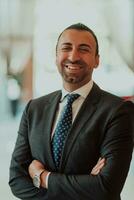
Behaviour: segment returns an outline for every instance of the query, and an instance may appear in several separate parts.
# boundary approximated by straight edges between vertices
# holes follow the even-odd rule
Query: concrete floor
[[[8,185],[9,169],[9,165],[11,157],[11,153],[12,153],[16,138],[17,134],[17,131],[20,119],[19,118],[15,120],[12,119],[1,122],[0,123],[0,134],[1,138],[0,143],[0,157],[2,161],[0,165],[0,199],[3,200],[13,200],[18,199],[11,194],[10,189]],[[134,156],[131,165],[131,167],[129,173],[125,186],[122,193],[122,200],[134,200]]]

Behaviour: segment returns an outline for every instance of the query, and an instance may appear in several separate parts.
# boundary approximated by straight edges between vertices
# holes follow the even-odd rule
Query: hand
[[[44,166],[41,162],[37,160],[33,160],[29,166],[28,170],[31,177],[32,178],[36,175],[34,174],[38,174],[43,170],[45,170]]]
[[[98,175],[99,174],[101,170],[104,166],[106,163],[106,159],[104,158],[99,158],[98,162],[97,163],[94,167],[91,172],[92,175]]]
[[[40,179],[41,177],[41,186],[45,188],[46,188],[46,177],[49,172],[47,170],[46,171],[44,166],[40,161],[36,160],[33,160],[29,166],[28,170],[29,172],[30,177],[32,178],[36,175],[34,174],[41,174],[39,173],[43,171],[43,174],[42,172]]]

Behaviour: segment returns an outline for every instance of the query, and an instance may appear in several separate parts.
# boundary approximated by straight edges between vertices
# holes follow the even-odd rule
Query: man
[[[92,73],[94,69],[98,67],[99,61],[99,51],[97,39],[93,31],[83,24],[74,24],[65,29],[58,38],[56,49],[56,62],[63,81],[63,87],[62,91],[57,91],[40,98],[30,101],[27,106],[23,114],[19,129],[17,142],[13,154],[10,169],[10,179],[9,183],[14,195],[21,199],[30,200],[109,200],[120,200],[120,194],[126,179],[131,161],[133,145],[133,136],[134,129],[132,121],[134,110],[132,102],[125,102],[120,98],[115,96],[100,89],[92,80]],[[68,98],[72,98],[75,93],[76,98],[70,106]],[[70,111],[66,110],[68,106]],[[69,119],[73,125],[70,125]],[[66,116],[66,120],[62,119]]]

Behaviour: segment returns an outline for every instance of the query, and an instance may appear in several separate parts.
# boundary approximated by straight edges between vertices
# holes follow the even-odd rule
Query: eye
[[[70,51],[72,48],[69,46],[64,46],[60,49],[63,51]]]
[[[87,52],[91,52],[91,50],[87,47],[81,47],[79,48],[80,52],[86,53]]]

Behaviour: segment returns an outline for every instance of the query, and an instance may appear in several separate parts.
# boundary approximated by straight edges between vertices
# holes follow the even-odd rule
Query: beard
[[[63,70],[62,75],[62,77],[64,81],[70,83],[74,84],[82,82],[85,78],[85,75],[81,76],[83,75],[79,76],[73,75],[69,75],[65,72]]]
[[[78,84],[82,82],[85,82],[87,80],[88,82],[91,78],[93,69],[88,66],[83,60],[78,60],[74,62],[71,62],[71,61],[67,59],[67,60],[64,61],[63,66],[60,71],[60,73],[64,81],[68,83],[74,84]],[[68,71],[68,67],[71,63],[72,66],[75,65],[79,67],[79,71],[75,73],[72,73]]]
[[[75,73],[70,73],[66,72],[66,69],[62,69],[62,71],[60,73],[64,82],[69,84],[82,86],[83,85],[90,81],[92,76],[93,69],[89,69],[89,66],[88,68],[84,69],[86,68],[80,69],[82,70],[78,73],[74,74]]]

